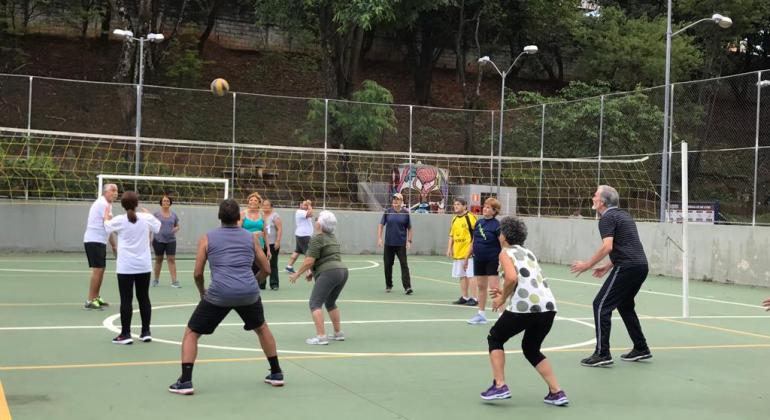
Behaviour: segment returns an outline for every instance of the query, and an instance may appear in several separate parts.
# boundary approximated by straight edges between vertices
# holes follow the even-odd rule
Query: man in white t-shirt
[[[314,229],[312,220],[313,214],[312,204],[311,200],[306,200],[301,202],[299,208],[295,213],[295,234],[296,244],[295,249],[291,256],[285,269],[288,273],[294,273],[293,263],[294,263],[300,254],[305,255],[309,245],[310,239],[313,234]]]
[[[116,242],[113,236],[108,234],[104,227],[104,215],[111,207],[113,201],[118,195],[117,184],[106,184],[103,189],[102,195],[94,202],[90,208],[88,216],[86,230],[84,234],[84,245],[89,266],[91,270],[90,286],[84,309],[101,309],[110,305],[99,296],[106,265],[106,248],[108,241],[116,255]]]

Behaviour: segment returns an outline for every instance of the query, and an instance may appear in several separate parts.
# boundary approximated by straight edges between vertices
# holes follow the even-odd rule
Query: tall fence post
[[[27,125],[27,138],[25,139],[26,147],[26,157],[28,163],[31,156],[31,149],[29,144],[31,137],[31,121],[32,109],[32,93],[33,77],[29,76],[28,96]],[[24,186],[25,184],[25,200],[29,200],[29,180],[25,178]]]
[[[231,150],[232,154],[231,159],[231,183],[230,198],[234,198],[235,184],[235,177],[236,169],[235,165],[236,157],[236,127],[237,93],[233,91],[232,96],[232,143]]]
[[[542,199],[543,177],[544,151],[544,142],[545,120],[545,116],[546,106],[545,104],[542,105],[541,122],[541,135],[540,158],[539,185],[538,188],[538,209],[537,211],[538,217],[541,217],[541,203]]]
[[[753,192],[752,224],[752,226],[756,226],[756,212],[757,198],[758,164],[759,141],[760,127],[760,114],[761,100],[762,78],[762,72],[758,70],[757,75],[756,92],[757,90],[756,103],[755,126],[755,136],[754,159],[754,169]]]
[[[494,185],[494,140],[495,132],[494,134],[495,126],[495,111],[491,111],[491,120],[490,143],[490,190]]]
[[[676,84],[672,83],[670,87],[669,114],[669,122],[668,131],[669,135],[668,158],[669,166],[668,164],[667,184],[668,186],[667,191],[666,202],[670,204],[671,202],[671,187],[672,173],[674,130],[673,132],[674,124],[674,108],[675,106],[674,101],[675,97],[674,93]]]
[[[325,211],[327,202],[327,174],[328,140],[328,119],[329,99],[325,99],[324,102],[325,109],[324,112],[324,151],[323,174],[323,203],[322,207]]]
[[[601,184],[601,163],[602,153],[603,133],[604,111],[605,99],[605,95],[600,96],[600,109],[599,132],[598,152],[597,175],[597,186]]]
[[[413,105],[409,105],[409,129],[408,138],[409,142],[408,159],[409,166],[410,172],[412,168],[413,156]],[[408,198],[410,205],[411,203],[411,189],[408,189],[409,194]],[[407,210],[411,213],[411,207],[407,204]],[[391,197],[388,197],[386,202],[390,201]]]

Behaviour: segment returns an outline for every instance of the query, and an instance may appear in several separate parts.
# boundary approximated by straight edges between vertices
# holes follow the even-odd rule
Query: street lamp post
[[[660,201],[660,222],[666,221],[667,193],[669,187],[667,178],[669,162],[668,161],[668,147],[670,131],[669,129],[670,97],[670,85],[672,37],[702,22],[712,22],[724,29],[729,28],[732,24],[732,20],[728,17],[719,14],[715,14],[711,17],[698,20],[672,33],[672,0],[668,0],[666,40],[666,48],[664,94],[663,143],[661,178]]]
[[[112,34],[123,38],[127,41],[138,41],[140,47],[139,58],[139,68],[138,83],[136,86],[136,116],[135,139],[135,175],[139,176],[140,160],[140,147],[141,125],[141,109],[143,88],[144,56],[143,50],[145,41],[154,42],[160,42],[164,40],[164,34],[149,33],[144,37],[135,38],[132,31],[119,29],[115,29]],[[135,186],[136,189],[136,181]]]
[[[506,77],[510,72],[518,60],[524,55],[529,55],[537,53],[538,47],[534,45],[527,45],[522,51],[513,61],[506,71],[502,72],[488,56],[485,56],[478,59],[478,63],[482,65],[487,63],[491,64],[501,77],[500,110],[499,133],[498,156],[497,187],[496,194],[499,198],[500,193],[501,177],[502,148],[503,136],[503,122],[504,100],[504,93]]]

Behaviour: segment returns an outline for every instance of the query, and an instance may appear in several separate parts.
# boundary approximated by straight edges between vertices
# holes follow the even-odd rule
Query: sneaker
[[[85,310],[104,310],[104,309],[95,298],[94,300],[86,301],[84,307]]]
[[[271,286],[270,289],[271,291],[275,291],[279,290],[279,286]]]
[[[150,331],[146,331],[141,333],[139,339],[143,342],[151,342],[152,340],[151,334]]]
[[[391,293],[392,289],[393,288],[388,287],[385,289],[386,293]]]
[[[120,335],[112,339],[112,343],[117,344],[126,345],[130,345],[134,342],[130,335]]]
[[[102,307],[108,307],[109,305],[109,303],[108,303],[101,298],[102,297],[97,296],[95,299],[99,304]]]
[[[477,313],[477,314],[467,321],[467,323],[473,325],[486,324],[487,322],[485,315]]]
[[[171,287],[176,288],[180,288],[182,287],[178,281],[172,281],[171,283]]]
[[[345,336],[344,332],[340,331],[340,332],[332,334],[327,335],[327,340],[334,341],[345,341]]]
[[[314,345],[328,345],[329,343],[327,337],[323,336],[315,336],[305,340],[307,344]]]
[[[284,385],[284,377],[282,372],[278,372],[280,373],[272,373],[266,376],[264,382],[271,385],[276,387],[280,387]]]
[[[493,384],[485,391],[480,394],[481,398],[485,400],[506,399],[511,398],[511,394],[506,384],[501,387],[496,387],[493,380]]]
[[[414,293],[412,289],[410,288],[409,288],[405,290],[405,294],[408,295],[412,295]]]
[[[474,307],[478,305],[478,301],[475,299],[471,297],[470,300],[469,298],[465,304],[465,305],[469,306]]]
[[[168,390],[172,393],[184,395],[190,395],[194,394],[193,385],[191,381],[182,382],[178,379],[175,383],[169,386]]]
[[[580,362],[582,366],[591,367],[597,367],[606,366],[610,365],[614,363],[612,357],[609,355],[599,355],[595,353],[590,356],[590,357],[582,359]]]
[[[291,273],[295,273],[295,269],[291,266],[286,266],[285,269],[286,272]]]
[[[544,403],[557,406],[566,406],[569,402],[566,395],[563,390],[553,393],[549,392],[547,396],[543,399]]]
[[[155,279],[157,280],[152,280],[151,286],[153,287],[157,287],[159,284],[159,280]]]
[[[626,361],[639,361],[653,358],[649,349],[639,350],[633,349],[625,354],[621,354],[621,360]]]
[[[459,305],[463,305],[467,304],[468,300],[461,296],[461,297],[457,299],[458,300],[452,302],[452,304]]]

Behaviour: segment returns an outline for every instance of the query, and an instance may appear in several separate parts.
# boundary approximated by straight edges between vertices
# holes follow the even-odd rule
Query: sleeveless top
[[[258,301],[260,294],[258,285],[252,270],[252,265],[256,255],[252,233],[240,227],[235,226],[215,228],[207,233],[208,245],[207,252],[211,275],[211,282],[204,299],[209,302],[218,306],[230,307],[248,305]]]
[[[261,217],[256,220],[251,219],[244,213],[244,219],[242,227],[248,231],[254,233],[259,232],[263,232],[264,225],[264,221]],[[264,238],[260,237],[260,246],[264,248],[265,243],[264,242]]]
[[[519,245],[505,248],[505,252],[514,264],[518,274],[518,281],[516,289],[509,299],[506,310],[517,313],[537,313],[551,311],[557,311],[555,298],[547,282],[543,276],[538,261],[531,251]]]

